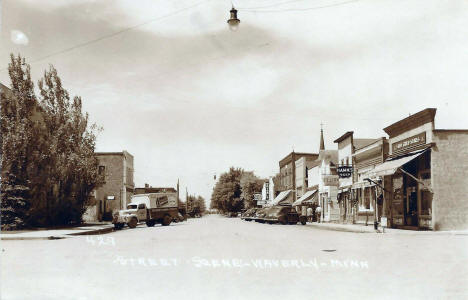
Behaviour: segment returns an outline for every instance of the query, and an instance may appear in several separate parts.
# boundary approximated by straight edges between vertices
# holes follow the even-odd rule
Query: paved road
[[[468,235],[392,235],[340,232],[315,229],[298,225],[268,225],[215,216],[208,216],[165,227],[157,226],[150,228],[143,226],[99,236],[80,236],[58,240],[1,241],[2,254],[1,277],[1,299],[255,299],[439,299],[468,297]]]

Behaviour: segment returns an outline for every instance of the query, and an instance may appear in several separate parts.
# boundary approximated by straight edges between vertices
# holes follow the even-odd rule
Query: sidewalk
[[[71,237],[77,235],[89,235],[102,234],[112,232],[114,228],[113,224],[105,223],[94,223],[92,224],[85,224],[81,226],[67,228],[61,229],[44,229],[40,230],[20,231],[2,231],[0,234],[1,240],[30,240],[37,239],[48,240],[59,239]]]
[[[311,227],[324,230],[328,230],[349,232],[360,233],[392,234],[413,235],[445,235],[468,235],[468,230],[444,231],[429,231],[431,230],[423,231],[408,230],[389,228],[385,228],[383,233],[382,227],[379,226],[378,231],[375,230],[373,224],[370,224],[366,226],[363,224],[349,224],[327,223],[312,223],[308,222],[305,226]]]

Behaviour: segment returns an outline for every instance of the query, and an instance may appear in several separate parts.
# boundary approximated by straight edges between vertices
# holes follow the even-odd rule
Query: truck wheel
[[[129,227],[130,228],[135,228],[137,225],[137,220],[136,218],[132,218],[127,224]]]
[[[307,219],[303,218],[302,217],[301,222],[302,225],[306,225],[306,220]]]
[[[171,221],[172,221],[170,216],[169,215],[165,215],[163,219],[162,224],[164,226],[166,226],[170,225]]]
[[[288,221],[286,217],[284,216],[280,219],[280,223],[283,225],[287,225],[288,223]]]
[[[148,220],[147,222],[146,220],[146,224],[148,227],[152,227],[155,226],[155,220]]]

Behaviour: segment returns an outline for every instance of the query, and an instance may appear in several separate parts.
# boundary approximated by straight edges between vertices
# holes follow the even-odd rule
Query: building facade
[[[93,191],[93,201],[94,205],[90,206],[84,216],[84,220],[93,221],[110,220],[113,212],[124,209],[130,201],[131,196],[134,194],[134,157],[125,150],[121,152],[96,152],[99,164],[98,171],[99,175],[103,176],[103,180],[102,185]]]
[[[337,197],[339,183],[338,176],[336,172],[336,167],[338,159],[338,150],[320,150],[319,155],[314,166],[308,171],[308,186],[310,190],[318,187],[318,205],[321,209],[320,222],[338,222],[340,213]]]
[[[421,229],[439,230],[466,229],[468,225],[468,171],[468,130],[445,130],[435,129],[434,121],[436,112],[436,108],[428,108],[392,124],[383,130],[389,135],[389,154],[385,162],[375,167],[368,175],[379,176],[384,184],[382,221],[383,225],[399,228],[416,230]]]
[[[318,154],[317,157],[311,156],[308,157],[304,156],[296,160],[295,164],[295,168],[296,176],[295,174],[296,190],[296,198],[298,199],[304,195],[308,189],[308,170],[315,166],[316,164],[315,162],[318,157]]]
[[[293,151],[285,157],[279,162],[280,174],[280,186],[277,188],[281,191],[292,190],[294,193],[294,202],[296,199],[296,194],[295,196],[296,186],[296,161],[301,158],[305,158],[305,160],[313,161],[318,158],[318,154],[310,153],[299,153]]]

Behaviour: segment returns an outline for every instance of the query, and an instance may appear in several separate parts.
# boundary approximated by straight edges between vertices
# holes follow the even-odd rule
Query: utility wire
[[[246,9],[239,9],[239,11],[247,12],[260,13],[268,13],[289,12],[298,12],[314,10],[339,6],[357,2],[361,0],[353,0],[349,1],[320,6],[304,8],[294,8],[286,9],[270,10],[266,10]]]
[[[73,46],[41,57],[28,62],[30,64],[36,63],[53,56],[65,53],[80,48],[84,47],[89,45],[118,35],[135,29],[142,26],[158,21],[165,19],[185,11],[189,10],[207,2],[212,0],[204,0],[193,5],[183,8],[162,16],[140,23],[130,27],[128,27],[110,34],[102,36],[98,38],[82,43]],[[3,68],[2,71],[9,68]]]
[[[278,3],[263,6],[253,7],[244,7],[246,8],[240,7],[236,9],[238,10],[248,10],[259,9],[275,7],[280,6],[286,4],[297,2],[301,2],[306,0],[292,0],[290,1],[289,1]]]

